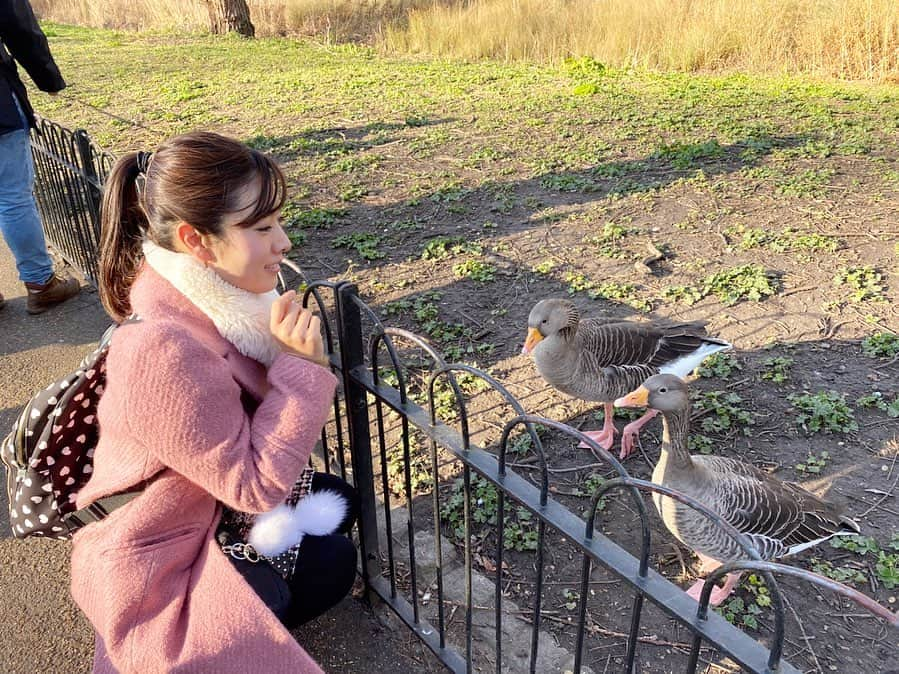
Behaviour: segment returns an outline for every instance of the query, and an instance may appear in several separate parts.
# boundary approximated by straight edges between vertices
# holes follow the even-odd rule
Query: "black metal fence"
[[[38,124],[31,134],[35,173],[35,195],[47,237],[61,256],[87,278],[96,284],[98,263],[100,197],[103,184],[115,158],[95,145],[84,130],[70,130],[51,121],[38,117]]]
[[[546,539],[555,531],[581,559],[573,671],[582,671],[591,570],[600,566],[619,582],[619,595],[632,597],[624,671],[641,671],[637,659],[644,602],[648,600],[693,636],[683,671],[696,672],[702,647],[709,644],[750,672],[800,672],[783,658],[785,610],[776,576],[787,575],[842,595],[897,629],[899,617],[866,595],[823,576],[795,567],[761,560],[750,542],[717,514],[683,494],[630,476],[614,456],[568,425],[526,413],[519,402],[493,376],[465,364],[447,364],[426,340],[412,333],[384,325],[374,311],[361,300],[354,284],[319,282],[306,289],[306,302],[315,302],[325,319],[332,365],[342,375],[342,401],[336,400],[332,427],[323,434],[324,464],[338,468],[361,492],[360,542],[364,580],[452,671],[511,671],[504,661],[504,535],[507,499],[528,511],[537,523],[537,539],[532,561],[536,583],[528,612],[531,632],[528,670],[538,672]],[[747,570],[761,574],[770,592],[774,626],[769,645],[763,645],[708,608],[713,582],[707,582],[699,604],[649,566],[652,533],[641,491],[656,492],[684,502],[709,518],[736,540],[746,553],[746,561],[726,564],[710,576],[715,581],[730,571]],[[551,496],[549,470],[537,426],[587,444],[619,474],[595,490],[586,519],[575,514]],[[490,663],[473,661],[473,614],[478,609],[472,599],[473,476],[494,486],[497,494],[494,544],[487,568],[493,568],[494,597],[492,621],[495,635]],[[448,465],[454,464],[461,477],[464,513],[463,555],[465,580],[464,627],[454,646],[449,642],[445,606],[453,604],[444,594],[443,539],[446,535],[441,492]],[[484,382],[510,409],[498,438],[488,447],[477,446],[471,441],[470,420],[459,374]],[[632,555],[594,528],[598,504],[617,490],[627,492],[639,516],[643,539],[639,556]],[[533,483],[507,466],[510,438],[517,426],[526,431],[538,460],[539,478]],[[417,495],[412,487],[415,456],[427,455],[432,484],[429,495]],[[438,419],[435,390],[445,380],[456,407],[453,427]],[[424,588],[417,575],[419,554],[435,561],[436,578]],[[405,512],[402,532],[395,531],[391,501],[398,491]],[[411,391],[410,356],[413,370],[426,373],[417,404]],[[388,487],[390,454],[398,461],[397,487]],[[415,550],[421,532],[431,535],[433,550]],[[428,602],[430,616],[423,609],[422,597],[433,591],[437,595]],[[415,434],[428,438],[428,447],[414,446]],[[328,437],[338,444],[330,451]],[[325,302],[323,290],[332,296]]]
[[[503,621],[509,621],[506,536],[511,502],[537,529],[523,556],[533,575],[530,605],[522,614],[530,629],[526,669],[538,672],[541,627],[546,613],[544,588],[546,555],[562,546],[580,559],[581,576],[576,601],[573,671],[581,672],[589,623],[586,610],[593,570],[603,570],[630,606],[623,671],[640,671],[641,623],[647,601],[692,636],[683,671],[696,672],[702,647],[712,646],[750,672],[799,672],[783,658],[785,604],[775,576],[787,575],[843,595],[894,628],[899,626],[898,616],[855,590],[803,569],[760,560],[750,542],[716,514],[683,494],[631,477],[617,459],[590,439],[565,424],[529,414],[501,383],[485,372],[464,364],[448,364],[422,336],[384,325],[376,313],[360,299],[355,286],[347,282],[315,282],[305,287],[304,302],[316,304],[321,313],[332,366],[343,380],[330,421],[322,433],[321,467],[338,473],[357,487],[362,499],[359,535],[362,575],[369,588],[386,602],[427,647],[452,671],[524,669],[510,664]],[[774,627],[766,646],[707,608],[712,584],[707,582],[699,604],[648,565],[653,535],[641,491],[659,492],[696,508],[734,538],[746,552],[746,561],[728,564],[711,575],[713,579],[737,569],[760,573],[770,591]],[[42,119],[34,150],[38,166],[36,190],[50,238],[89,278],[96,279],[99,191],[113,157],[95,147],[83,132],[70,132]],[[550,493],[550,471],[538,429],[588,444],[619,476],[595,489],[586,516],[577,516]],[[631,554],[594,527],[600,501],[621,493],[632,500],[642,533],[639,554]],[[482,446],[473,441],[467,402],[471,389],[494,397],[495,436]],[[462,594],[457,598],[446,591],[450,573],[445,538],[452,533],[445,517],[451,498],[462,510],[454,538],[462,549]],[[476,486],[495,490],[494,517],[478,526],[487,529],[492,548],[474,551]],[[507,465],[510,443],[517,433],[526,438],[536,458],[537,479],[533,482]],[[490,613],[490,654],[477,655],[473,647],[475,613]],[[492,606],[475,605],[474,580],[477,573],[493,577]],[[430,559],[429,578],[419,578],[422,558]],[[474,554],[479,555],[481,572],[474,569]],[[460,608],[465,621],[453,621]]]

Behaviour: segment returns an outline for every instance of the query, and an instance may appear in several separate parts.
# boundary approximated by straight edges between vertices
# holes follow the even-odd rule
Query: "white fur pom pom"
[[[335,532],[346,515],[348,505],[346,501],[337,491],[323,490],[309,495],[298,503],[294,511],[300,530],[305,533],[318,536],[331,534]]]
[[[295,508],[285,505],[278,506],[269,512],[259,515],[250,531],[247,542],[260,553],[269,557],[278,555],[301,542],[305,534],[316,535],[326,535],[334,533],[346,515],[348,504],[339,493],[327,490],[310,494],[301,500]]]
[[[294,509],[289,506],[281,504],[271,511],[257,516],[248,536],[248,542],[260,553],[267,556],[275,556],[285,551],[302,540],[303,534],[294,518]]]

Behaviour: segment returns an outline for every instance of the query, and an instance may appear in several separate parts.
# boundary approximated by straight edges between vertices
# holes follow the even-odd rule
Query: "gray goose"
[[[660,458],[653,472],[652,481],[687,494],[714,511],[750,539],[762,558],[771,560],[791,555],[818,544],[834,536],[860,533],[858,524],[843,515],[835,505],[819,498],[795,483],[780,481],[752,465],[730,458],[689,454],[687,447],[690,413],[688,384],[674,375],[660,374],[649,378],[639,389],[615,401],[615,406],[646,407],[661,412],[663,419],[663,438]],[[675,537],[698,554],[705,573],[726,562],[745,559],[746,555],[733,539],[694,509],[654,492],[653,501],[666,526]],[[740,579],[741,573],[729,573],[723,587],[712,590],[711,605],[716,606],[729,596]],[[704,582],[700,580],[686,592],[698,601]]]
[[[528,334],[521,353],[532,354],[538,371],[545,381],[560,391],[581,399],[603,403],[605,415],[603,430],[584,433],[608,450],[614,444],[613,400],[634,390],[651,375],[664,371],[686,376],[710,354],[732,348],[728,342],[708,336],[703,326],[697,322],[664,326],[646,322],[611,321],[593,318],[582,319],[574,303],[564,299],[546,299],[538,302],[531,311],[528,320]],[[620,458],[624,459],[632,452],[639,430],[658,413],[650,409],[643,417],[625,426],[622,433]]]

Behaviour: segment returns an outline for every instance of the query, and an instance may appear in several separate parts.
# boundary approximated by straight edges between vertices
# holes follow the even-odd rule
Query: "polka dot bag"
[[[96,410],[105,382],[105,360],[114,325],[104,335],[98,348],[84,359],[78,369],[39,392],[26,405],[0,447],[0,459],[6,466],[10,526],[15,537],[41,536],[68,539],[77,528],[90,521],[102,518],[113,507],[117,507],[136,495],[131,493],[127,499],[117,498],[115,502],[103,500],[81,511],[75,511],[76,492],[89,480],[93,469],[92,458],[98,438]]]

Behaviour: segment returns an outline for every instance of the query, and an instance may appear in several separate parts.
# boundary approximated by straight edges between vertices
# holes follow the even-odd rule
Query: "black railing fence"
[[[59,254],[91,282],[96,283],[100,228],[99,211],[102,186],[114,160],[114,156],[102,150],[94,144],[84,130],[72,131],[54,122],[38,117],[38,123],[31,135],[35,172],[35,194],[47,238]]]
[[[591,661],[586,642],[611,633],[627,644],[622,666],[607,671],[643,672],[653,656],[640,654],[649,638],[641,634],[641,620],[651,610],[690,635],[690,643],[681,643],[681,662],[669,656],[665,671],[694,672],[710,648],[751,672],[800,672],[783,658],[785,623],[784,594],[776,579],[786,575],[846,597],[893,629],[899,627],[897,615],[854,589],[797,567],[762,561],[747,539],[706,507],[672,490],[633,477],[613,455],[570,426],[529,413],[495,377],[469,365],[448,363],[424,338],[407,331],[385,326],[349,281],[302,283],[304,304],[316,307],[322,316],[331,367],[342,380],[331,418],[321,435],[321,454],[313,460],[323,470],[340,474],[359,490],[362,504],[358,535],[362,576],[371,591],[385,601],[425,645],[452,671],[558,671],[541,659],[554,645],[540,634],[550,618],[574,630],[569,645],[575,659],[563,668],[579,672],[585,664],[598,671],[603,661]],[[712,584],[707,582],[699,604],[648,565],[654,534],[642,495],[646,491],[662,493],[695,508],[735,539],[746,552],[746,561],[726,565],[711,576],[745,569],[761,574],[770,593],[773,627],[763,644],[707,608]],[[37,187],[44,209],[52,210],[51,235],[76,245],[66,253],[88,270],[96,268],[96,196],[110,158],[81,135],[42,121],[41,145],[34,150],[42,163]],[[540,437],[549,434],[587,444],[618,475],[594,488],[588,511],[579,517],[552,496],[551,473]],[[597,530],[595,521],[601,501],[622,497],[640,524],[640,554],[634,555]],[[580,569],[580,580],[572,583],[572,618],[560,619],[547,607],[546,564],[564,554]],[[511,443],[525,443],[534,456],[533,481],[508,464]],[[612,616],[611,604],[591,600],[593,583],[613,586],[618,615]],[[513,585],[534,588],[516,596],[512,603],[508,589]],[[472,431],[471,422],[489,418],[488,429]],[[514,553],[516,569],[527,570],[513,578],[507,560]],[[623,624],[622,632],[601,627],[617,619]],[[476,415],[469,410],[472,398],[479,398]]]
[[[342,402],[335,402],[333,426],[324,433],[334,439],[345,429],[346,441],[338,441],[336,457],[328,453],[328,441],[323,442],[325,465],[335,465],[362,493],[361,547],[365,580],[452,671],[518,671],[506,662],[504,621],[507,617],[504,529],[508,526],[508,500],[525,509],[536,523],[536,543],[529,566],[534,569],[533,603],[525,610],[531,630],[527,669],[538,672],[541,621],[545,611],[543,586],[548,540],[564,539],[567,549],[581,558],[582,573],[577,593],[573,671],[579,672],[586,662],[584,643],[589,631],[586,611],[593,567],[602,567],[618,582],[618,597],[632,597],[624,672],[643,671],[637,662],[645,599],[691,634],[692,643],[679,671],[696,672],[702,649],[710,645],[750,672],[800,672],[783,658],[785,613],[778,576],[789,576],[842,595],[894,628],[899,628],[899,617],[866,595],[823,576],[792,566],[760,560],[749,540],[707,507],[678,492],[632,477],[611,453],[566,424],[525,413],[520,403],[492,376],[468,365],[448,364],[427,341],[413,333],[385,326],[349,282],[319,283],[306,290],[306,301],[318,305],[327,326],[332,365],[342,375]],[[733,537],[746,552],[746,561],[728,564],[710,576],[714,579],[729,571],[748,570],[760,574],[770,592],[774,627],[766,646],[707,608],[713,584],[707,582],[699,605],[675,585],[648,566],[653,535],[641,491],[659,492],[695,508]],[[588,443],[619,475],[596,488],[586,518],[574,514],[550,495],[550,473],[537,428]],[[460,475],[463,514],[461,542],[464,568],[464,628],[454,633],[456,643],[452,646],[445,607],[459,604],[444,595],[443,540],[447,535],[445,486]],[[640,556],[634,556],[594,528],[598,504],[623,489],[631,497],[643,532]],[[473,444],[463,378],[481,382],[509,409],[499,437],[486,447]],[[507,456],[516,426],[527,432],[539,469],[535,483],[508,467]],[[489,661],[475,662],[472,646],[474,614],[492,610],[493,641]],[[487,481],[496,491],[495,517],[485,524],[474,517],[475,480]],[[494,599],[492,607],[477,606],[472,594],[475,554],[480,557],[480,574],[493,575]],[[493,529],[492,548],[475,553],[472,544],[484,526]],[[423,583],[418,576],[418,555],[433,561],[434,580]],[[402,532],[391,525],[398,511],[390,506],[395,497],[403,505]],[[429,488],[415,490],[416,472],[424,471]],[[438,418],[438,408],[455,420],[449,425]],[[431,549],[417,549],[425,532]],[[332,297],[329,308],[322,298],[325,288]],[[433,595],[425,607],[421,597]]]

